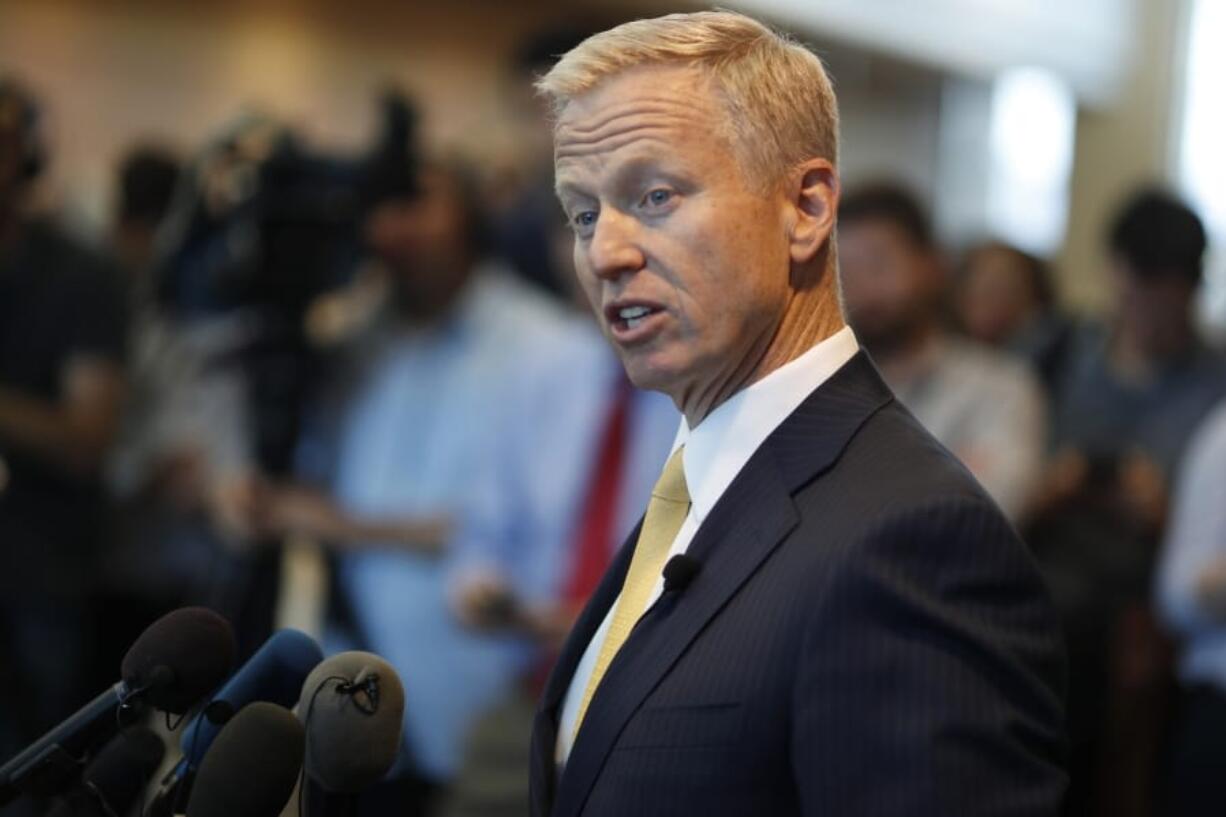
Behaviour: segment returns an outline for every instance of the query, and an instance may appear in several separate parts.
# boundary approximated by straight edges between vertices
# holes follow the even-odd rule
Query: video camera
[[[319,295],[348,282],[364,253],[362,234],[367,213],[382,199],[415,195],[418,186],[417,115],[411,102],[401,93],[389,90],[381,96],[381,127],[373,144],[362,156],[341,158],[311,153],[290,129],[267,117],[247,116],[202,152],[180,186],[159,236],[159,261],[155,274],[159,302],[169,313],[186,318],[238,313],[244,328],[241,342],[217,362],[242,366],[248,385],[257,459],[268,473],[285,472],[293,453],[303,403],[315,376],[316,358],[302,330],[304,312]]]

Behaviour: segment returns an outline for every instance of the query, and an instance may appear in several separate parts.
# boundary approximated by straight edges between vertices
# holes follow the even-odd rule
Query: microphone
[[[191,607],[174,611],[153,622],[130,647],[121,664],[121,680],[6,763],[0,770],[0,808],[25,792],[49,794],[62,790],[80,767],[73,755],[82,753],[108,718],[131,713],[143,702],[173,714],[181,714],[221,682],[234,666],[236,648],[234,634],[227,620],[207,608]]]
[[[151,624],[126,653],[121,665],[121,676],[134,693],[145,691],[147,700],[156,708],[174,714],[182,715],[209,692],[217,687],[232,670],[236,660],[237,648],[232,628],[224,618],[211,610],[201,607],[188,607],[171,612]]]
[[[221,729],[201,764],[186,811],[186,817],[276,817],[289,801],[302,768],[305,744],[304,728],[288,709],[269,702],[253,702],[244,707]]]
[[[190,794],[192,773],[200,764],[225,723],[242,707],[256,701],[270,702],[285,707],[294,705],[306,676],[323,660],[322,650],[314,639],[298,630],[284,629],[273,634],[213,697],[211,703],[189,723],[180,740],[180,747],[183,757],[163,779],[146,812],[149,817],[162,817],[182,812],[182,805]]]
[[[662,574],[664,579],[663,594],[676,593],[680,594],[689,586],[701,571],[702,563],[695,558],[684,554],[676,554],[664,566]]]
[[[400,749],[405,702],[403,686],[397,673],[385,659],[371,653],[352,651],[338,654],[326,660],[314,669],[303,684],[297,710],[306,730],[305,772],[324,792],[357,793],[381,780],[396,761]]]
[[[162,761],[166,749],[160,738],[149,729],[142,727],[131,727],[117,735],[100,750],[83,772],[80,786],[63,799],[48,813],[46,817],[110,817],[126,814],[139,797],[144,787]]]

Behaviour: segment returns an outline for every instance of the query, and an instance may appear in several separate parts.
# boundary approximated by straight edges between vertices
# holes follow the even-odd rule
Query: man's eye
[[[572,216],[572,223],[575,227],[580,229],[589,228],[595,224],[597,215],[595,211],[582,211],[577,213]]]
[[[673,191],[663,188],[657,188],[648,192],[645,198],[645,203],[652,206],[660,206],[669,202],[673,196]]]

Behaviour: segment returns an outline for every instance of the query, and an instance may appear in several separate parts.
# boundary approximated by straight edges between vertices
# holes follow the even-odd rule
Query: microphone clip
[[[379,677],[377,673],[361,673],[352,681],[343,681],[337,685],[336,692],[350,696],[358,710],[370,716],[376,715],[379,705]]]

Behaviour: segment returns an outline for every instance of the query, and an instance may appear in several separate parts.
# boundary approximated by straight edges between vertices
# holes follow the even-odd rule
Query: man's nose
[[[643,253],[638,244],[639,235],[637,220],[612,208],[605,208],[599,217],[589,247],[591,268],[598,277],[611,280],[641,269],[645,262]]]

